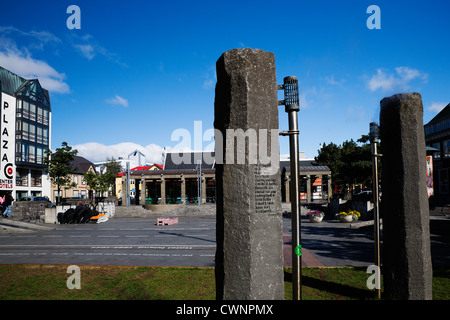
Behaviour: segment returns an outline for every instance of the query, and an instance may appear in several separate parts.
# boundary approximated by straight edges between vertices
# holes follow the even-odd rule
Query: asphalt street
[[[31,232],[8,232],[0,233],[0,264],[21,264],[108,265],[141,266],[175,266],[214,267],[214,260],[216,245],[216,223],[214,215],[203,217],[180,217],[178,223],[170,226],[156,226],[156,218],[113,218],[104,223],[76,224],[55,225],[55,230]],[[313,264],[317,262],[319,266],[369,266],[374,261],[373,236],[373,226],[354,229],[335,220],[325,220],[318,224],[309,222],[303,215],[301,221],[301,239],[302,247],[309,254],[302,259],[309,257]],[[450,266],[450,219],[435,217],[430,222],[432,255],[433,265]],[[290,246],[291,222],[289,217],[283,217],[285,255],[291,251],[285,249]],[[285,257],[285,265],[289,265],[289,257]]]
[[[56,230],[22,233],[6,233],[0,234],[0,264],[43,264],[108,265],[159,266],[214,266],[215,245],[215,219],[198,217],[180,219],[178,224],[167,226],[156,226],[156,218],[131,218],[109,219],[106,223],[72,224],[56,225]]]

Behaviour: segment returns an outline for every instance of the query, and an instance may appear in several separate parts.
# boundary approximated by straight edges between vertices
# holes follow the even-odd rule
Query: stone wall
[[[48,202],[44,201],[17,201],[13,202],[12,209],[12,217],[18,219],[26,221],[32,221],[44,220],[45,212],[46,207],[47,209]]]

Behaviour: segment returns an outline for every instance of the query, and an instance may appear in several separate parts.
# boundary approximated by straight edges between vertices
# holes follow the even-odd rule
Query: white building
[[[15,200],[28,196],[50,196],[51,189],[49,177],[44,172],[45,167],[44,160],[45,153],[51,144],[51,108],[48,90],[43,89],[37,79],[27,80],[0,66],[0,91],[1,119],[0,130],[1,134],[0,153],[0,196],[10,192]]]
[[[117,162],[121,165],[121,171],[125,171],[126,169],[126,164],[129,163],[130,165],[129,164],[130,169],[137,167],[146,166],[151,165],[146,163],[146,159],[144,154],[141,152],[137,150],[134,151],[128,155],[128,159],[124,159],[123,157],[119,157],[119,158],[114,160]],[[108,162],[106,161],[103,161],[99,162],[95,162],[96,169],[98,173],[103,173],[105,169],[104,164]]]

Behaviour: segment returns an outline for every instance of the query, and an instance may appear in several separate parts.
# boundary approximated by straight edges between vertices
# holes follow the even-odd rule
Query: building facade
[[[449,104],[429,122],[424,127],[426,144],[428,148],[432,148],[432,169],[434,200],[439,205],[450,203],[450,186],[449,182],[450,174],[450,104]]]
[[[299,183],[300,201],[308,203],[315,201],[330,201],[333,193],[332,191],[331,178],[331,171],[327,166],[319,165],[313,160],[309,159],[299,159],[299,168],[300,176]],[[282,193],[282,202],[290,202],[291,177],[290,166],[290,161],[280,161]]]
[[[125,189],[122,189],[122,178],[125,174],[125,172],[120,172],[116,177],[115,185],[116,195],[117,198],[121,198],[123,196],[124,192]],[[163,170],[163,166],[155,163],[156,164],[146,166],[142,166],[130,167],[130,172],[139,171],[146,171]],[[135,179],[130,179],[130,196],[134,199],[136,192]]]
[[[134,184],[135,204],[143,205],[145,200],[145,204],[182,204],[197,203],[201,198],[202,203],[215,203],[216,199],[215,152],[185,152],[183,153],[166,153],[164,170],[130,170],[130,179]],[[329,201],[332,195],[331,180],[331,172],[328,167],[317,165],[312,159],[302,159],[300,163],[300,198],[301,202]],[[290,161],[280,161],[281,189],[282,202],[290,202]],[[126,176],[122,174],[117,176],[121,184],[117,189],[125,190]]]
[[[146,158],[144,154],[138,150],[136,148],[136,150],[129,154],[126,160],[122,157],[118,157],[118,159],[113,159],[116,161],[115,162],[119,163],[123,172],[126,168],[126,164],[128,163],[130,168],[140,167],[145,166],[150,166],[151,164],[146,163]],[[102,161],[98,162],[95,162],[96,170],[97,172],[101,174],[103,173],[105,169],[104,164],[108,162],[109,161]]]
[[[60,196],[63,198],[68,198],[93,199],[93,192],[90,188],[86,183],[84,179],[84,173],[90,171],[96,174],[95,164],[84,158],[79,156],[75,156],[71,164],[74,170],[73,174],[71,176],[71,181],[75,185],[71,187],[63,187],[60,191]],[[55,203],[58,195],[57,186],[52,184],[51,189],[52,187],[51,194],[52,195],[51,200]]]
[[[41,87],[38,79],[28,80],[21,77],[4,68],[0,67],[1,115],[1,142],[0,151],[1,155],[0,170],[0,196],[10,192],[15,200],[29,196],[49,196],[51,190],[49,177],[44,171],[46,167],[44,160],[46,150],[51,146],[51,108],[49,92]]]

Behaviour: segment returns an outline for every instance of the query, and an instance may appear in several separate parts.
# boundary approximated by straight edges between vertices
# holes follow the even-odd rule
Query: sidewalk
[[[351,267],[366,267],[374,263],[374,255],[373,224],[356,228],[350,223],[341,223],[336,220],[324,220],[320,223],[311,223],[306,217],[301,216],[301,225],[302,267],[342,267],[346,266]],[[433,266],[450,266],[450,219],[443,216],[440,214],[430,214],[430,239],[432,260]],[[284,230],[283,234],[284,254],[285,267],[292,267],[292,250],[291,227],[290,217],[284,217],[283,222]]]
[[[284,260],[284,267],[292,267],[292,239],[291,235],[286,232],[283,232],[283,238]],[[302,247],[302,254],[301,259],[302,267],[324,267],[325,265],[321,262],[307,249]]]
[[[4,231],[5,232],[13,232],[34,231],[38,231],[53,230],[57,227],[49,225],[44,225],[40,223],[29,222],[25,222],[17,220],[13,218],[8,218],[0,217],[0,224],[1,228],[0,232]]]

